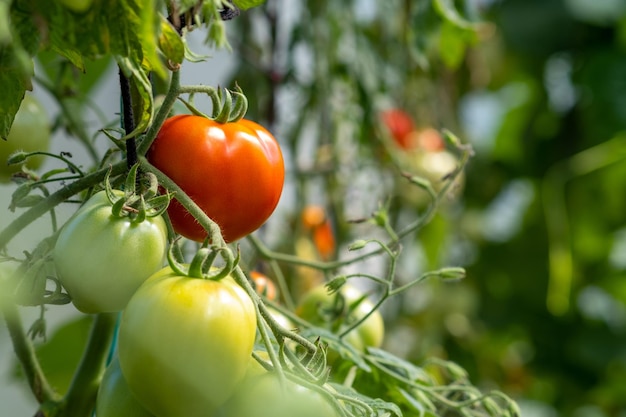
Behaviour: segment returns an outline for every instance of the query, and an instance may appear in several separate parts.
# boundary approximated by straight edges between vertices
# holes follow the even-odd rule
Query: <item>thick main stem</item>
[[[112,341],[117,317],[117,313],[103,313],[95,316],[91,329],[87,345],[64,400],[65,405],[63,415],[74,417],[89,417],[94,407],[97,392],[105,368],[110,346]]]
[[[121,98],[121,106],[123,126],[126,135],[133,131],[135,127],[132,105],[132,101],[130,89],[130,84],[128,78],[123,73],[121,69],[119,69],[119,74]],[[134,137],[132,137],[126,140],[126,154],[127,168],[129,169],[137,163],[137,152],[136,141]]]

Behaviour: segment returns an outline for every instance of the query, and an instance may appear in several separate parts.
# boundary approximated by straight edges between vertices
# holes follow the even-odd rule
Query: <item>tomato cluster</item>
[[[309,417],[335,417],[339,415],[328,393],[331,388],[311,389],[293,381],[293,375],[282,382],[275,372],[269,372],[251,357],[257,335],[257,312],[253,299],[235,282],[229,269],[220,274],[204,265],[212,250],[202,247],[190,265],[180,265],[168,257],[169,266],[163,267],[168,240],[166,222],[161,215],[140,215],[130,203],[145,202],[133,193],[108,189],[95,194],[63,225],[56,242],[53,257],[58,277],[77,309],[88,314],[122,311],[116,356],[105,372],[98,392],[96,408],[97,417],[125,416],[134,417]],[[249,121],[221,124],[206,118],[185,115],[172,117],[165,122],[148,154],[149,160],[175,182],[221,229],[226,242],[235,240],[257,229],[273,211],[280,197],[284,176],[283,159],[276,140],[264,128]],[[383,333],[382,318],[362,292],[346,284],[337,295],[329,295],[324,287],[315,289],[303,299],[296,313],[312,324],[340,332],[365,315],[370,316],[345,337],[356,349],[381,345]],[[178,201],[172,200],[167,210],[175,232],[194,240],[205,240],[208,234]],[[318,246],[321,254],[331,255],[335,244],[328,219],[311,212],[306,218],[305,227],[324,232]],[[264,298],[278,304],[278,291],[272,280],[259,272],[251,271],[250,284]],[[267,311],[283,329],[291,329],[297,326],[278,309],[267,306]],[[334,314],[332,324],[328,319],[327,312]],[[197,263],[201,252],[206,257]]]
[[[431,185],[435,192],[439,192],[448,181],[448,177],[457,169],[459,161],[456,155],[447,150],[443,139],[440,133],[432,127],[417,128],[411,117],[406,111],[399,109],[391,109],[381,113],[381,119],[399,152],[394,152],[401,169],[409,174],[426,179]],[[407,181],[401,181],[397,194],[411,204],[417,206],[424,206],[430,202],[430,198],[425,191]],[[456,178],[450,189],[448,196],[454,197],[460,193],[464,182],[464,175],[462,171]]]

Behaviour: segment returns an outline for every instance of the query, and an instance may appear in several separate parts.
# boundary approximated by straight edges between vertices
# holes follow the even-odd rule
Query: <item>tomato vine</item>
[[[115,345],[116,309],[131,315],[144,307],[137,299],[160,280],[183,277],[191,279],[226,279],[254,305],[256,327],[250,339],[268,356],[265,362],[257,352],[244,358],[257,360],[279,385],[303,387],[325,399],[339,416],[394,415],[446,415],[447,410],[457,410],[461,416],[520,415],[514,402],[498,391],[484,395],[471,385],[466,375],[447,361],[435,364],[451,374],[449,382],[439,380],[422,369],[378,348],[382,340],[356,348],[347,342],[348,335],[374,316],[382,327],[381,306],[394,296],[432,277],[451,281],[465,277],[462,267],[450,267],[422,273],[407,283],[397,284],[397,266],[405,240],[429,223],[442,206],[473,152],[450,132],[444,132],[447,145],[459,160],[435,188],[429,180],[409,173],[402,174],[414,188],[424,190],[430,199],[413,220],[398,227],[390,218],[390,207],[383,203],[368,217],[341,222],[341,237],[349,256],[336,259],[337,249],[326,251],[323,259],[277,250],[255,234],[247,236],[246,256],[257,263],[267,262],[276,277],[285,305],[267,300],[256,292],[242,263],[241,247],[230,244],[222,219],[210,217],[181,184],[150,162],[150,151],[179,99],[195,117],[212,119],[212,127],[240,122],[248,109],[248,98],[237,84],[232,91],[203,85],[182,85],[180,70],[185,61],[197,60],[184,39],[189,30],[202,28],[208,32],[207,44],[226,45],[223,22],[256,5],[259,1],[151,1],[146,4],[133,0],[119,2],[124,14],[116,19],[100,1],[77,9],[55,1],[47,10],[37,1],[28,7],[16,0],[3,13],[9,13],[16,40],[29,40],[25,34],[42,19],[51,36],[21,48],[17,42],[8,47],[0,42],[0,53],[10,55],[14,74],[0,74],[0,80],[32,79],[23,61],[37,55],[39,47],[57,51],[66,62],[58,72],[64,74],[70,63],[81,70],[85,60],[102,55],[114,55],[118,67],[121,95],[121,128],[104,128],[102,132],[114,145],[103,155],[99,155],[60,87],[43,79],[38,82],[58,100],[67,130],[77,137],[95,164],[87,170],[63,154],[51,158],[63,166],[41,174],[25,169],[13,178],[21,184],[13,196],[15,208],[26,209],[0,232],[2,258],[14,264],[21,260],[6,253],[9,242],[48,211],[52,214],[52,231],[38,250],[20,261],[37,288],[28,304],[44,308],[45,304],[69,302],[71,296],[78,307],[79,295],[63,276],[59,255],[47,243],[68,253],[63,228],[74,222],[70,219],[58,232],[54,208],[77,197],[84,210],[93,210],[90,198],[112,197],[101,220],[107,224],[124,217],[130,229],[146,219],[146,203],[175,199],[207,234],[204,242],[180,244],[172,218],[167,225],[171,267],[158,272],[152,267],[140,277],[143,283],[119,305],[102,309],[78,308],[87,312],[96,312],[81,360],[66,393],[57,393],[46,378],[32,342],[23,327],[17,306],[20,298],[2,295],[0,306],[27,381],[39,405],[39,417],[87,416],[92,412],[101,378]],[[368,300],[369,310],[339,328],[326,328],[294,314],[297,302],[283,271],[302,266],[320,273],[329,289],[340,292],[359,277],[374,285],[375,301]],[[177,410],[195,410],[196,404],[163,404],[154,392],[146,393],[140,386],[145,371],[159,366],[136,366],[133,333],[149,326],[148,322],[123,316],[138,327],[122,331],[120,365],[130,388],[151,412],[174,416]],[[279,69],[278,8],[269,5],[264,16],[270,23],[269,105],[266,116],[273,129],[278,123],[279,84],[290,76]],[[324,103],[319,110],[320,133],[328,126],[333,135],[341,136],[344,128],[333,120],[343,117],[333,115],[333,99],[342,88],[336,80],[325,80],[319,84],[320,93],[312,93],[309,104]],[[103,248],[95,254],[102,260],[86,266],[124,264],[124,255],[142,257],[118,241],[123,253]],[[357,265],[377,257],[384,266],[383,277],[373,273],[338,273],[345,267]],[[248,175],[249,191],[240,186],[219,192],[205,191],[212,200],[235,193],[259,193],[259,175]],[[341,193],[340,169],[335,167],[323,179],[336,203]],[[377,237],[354,240],[347,231],[350,226],[369,224]],[[457,14],[447,15],[448,7],[437,2],[439,20],[454,21],[465,30],[471,30]],[[1,99],[12,110],[26,90],[23,83]],[[153,76],[166,85],[165,95],[156,113]],[[336,374],[328,366],[327,347],[337,350],[341,361]],[[21,285],[21,275],[0,280],[8,295]],[[75,267],[85,242],[78,240],[65,264]],[[205,95],[212,104],[210,117],[194,101],[194,97]],[[295,322],[298,329],[285,329],[275,315],[276,310]],[[394,152],[385,148],[384,133],[372,128],[386,155],[395,163]],[[292,164],[296,166],[299,134],[290,142]],[[177,266],[190,252],[196,254],[187,272]],[[206,407],[219,408],[231,393],[225,391]],[[359,386],[355,374],[359,373],[379,391]],[[54,260],[59,278],[51,279],[45,266]],[[205,276],[210,264],[222,262],[220,272]],[[333,164],[344,162],[337,147],[330,158]],[[404,397],[389,394],[385,384],[394,385]],[[0,131],[4,137],[12,122],[2,119]],[[310,5],[315,20],[322,15],[321,7]],[[96,25],[90,29],[78,24],[81,17]],[[149,245],[145,237],[131,243],[143,248]],[[176,380],[186,382],[184,370],[177,369]],[[168,12],[167,18],[154,12],[159,6]],[[274,211],[280,192],[262,222]],[[184,304],[172,306],[184,316]],[[55,290],[46,289],[50,279],[57,285]],[[334,205],[333,212],[340,212],[343,201]],[[237,363],[237,374],[243,374],[242,362]],[[170,152],[170,158],[190,158]],[[148,183],[145,194],[139,190],[144,182]],[[323,62],[315,62],[316,70],[322,70]],[[161,381],[150,381],[157,390]],[[294,131],[302,132],[304,120]],[[114,260],[106,257],[106,252],[115,254]],[[167,218],[159,229],[165,232]],[[235,238],[253,232],[247,229]],[[228,334],[226,323],[219,327]],[[259,125],[265,136],[272,135]],[[150,348],[160,348],[154,340]],[[204,378],[194,373],[196,382]],[[164,210],[155,209],[157,218]],[[195,386],[181,392],[187,395]],[[297,180],[303,182],[301,170]],[[59,188],[50,192],[51,184]],[[236,387],[235,377],[229,384]]]

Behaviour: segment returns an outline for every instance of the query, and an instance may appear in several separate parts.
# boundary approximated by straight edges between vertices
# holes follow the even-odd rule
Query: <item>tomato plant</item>
[[[339,291],[333,294],[329,293],[326,286],[319,286],[306,293],[300,302],[296,311],[299,316],[312,323],[332,330],[336,333],[340,333],[353,323],[368,314],[373,309],[374,305],[361,290],[349,284],[344,284]],[[384,324],[381,313],[376,310],[358,326],[346,335],[346,340],[357,349],[364,349],[368,347],[381,347],[384,335]]]
[[[25,91],[35,86],[44,90],[57,111],[53,126],[61,141],[56,152],[39,152],[48,158],[45,172],[16,176],[7,221],[0,229],[0,261],[13,270],[8,282],[0,281],[0,305],[25,385],[30,386],[40,416],[89,417],[96,407],[99,414],[211,417],[322,416],[381,416],[462,414],[516,416],[516,409],[502,394],[482,394],[459,367],[441,360],[419,366],[380,349],[385,328],[376,305],[401,300],[405,290],[431,277],[445,279],[466,276],[461,268],[427,271],[412,280],[400,256],[412,257],[418,231],[432,219],[443,195],[432,195],[432,210],[418,212],[392,196],[388,186],[400,179],[396,155],[435,150],[423,130],[413,139],[414,124],[407,112],[376,113],[382,103],[398,99],[420,117],[457,126],[444,94],[457,91],[452,83],[433,87],[427,78],[439,73],[452,82],[457,71],[444,71],[431,56],[452,37],[455,42],[443,58],[463,64],[464,48],[495,31],[478,30],[479,24],[465,20],[466,1],[438,1],[427,7],[390,7],[382,0],[368,4],[370,12],[353,19],[354,2],[309,1],[290,11],[275,2],[253,11],[263,0],[118,1],[58,0],[46,1],[8,1],[0,10],[0,21],[9,25],[0,32],[0,136],[6,137]],[[196,39],[186,38],[194,30],[206,31],[205,52],[228,45],[227,32],[235,34],[229,83],[236,84],[233,90],[186,83],[195,68],[206,81],[223,61],[202,69],[193,63],[208,58],[195,51]],[[46,312],[72,301],[81,312],[96,313],[86,321],[90,332],[63,329],[46,341]],[[293,298],[324,280],[338,283],[357,276],[375,282],[382,298],[375,304],[349,285],[334,295],[313,291],[297,310]],[[268,281],[253,288],[243,270],[259,263],[268,266],[280,281],[282,306],[275,300]],[[242,245],[228,245],[261,227],[278,205],[285,181],[289,200],[274,230],[248,237]],[[116,68],[120,97],[107,104],[94,87],[110,79],[107,66]],[[59,208],[106,187],[107,198],[97,193],[63,225]],[[272,372],[252,368],[250,354],[254,346],[268,353]],[[470,146],[446,137],[463,166],[471,154]],[[243,118],[249,109],[250,119],[261,120],[281,134],[285,160],[276,140],[264,127]],[[38,242],[15,238],[31,225],[37,226]],[[71,363],[56,363],[56,345],[73,354]],[[170,266],[161,271],[167,228]],[[27,329],[21,315],[25,309],[38,314]],[[198,106],[209,98],[213,114],[204,118]],[[441,178],[443,182],[458,178],[461,166]],[[195,115],[175,116],[181,103]],[[174,192],[166,219],[158,217]],[[491,73],[482,70],[479,77],[465,77],[473,84]],[[180,263],[195,251],[187,272]],[[117,354],[118,361],[105,370],[108,358]],[[323,202],[324,207],[305,207],[307,201]],[[372,200],[389,201],[372,211]],[[402,308],[390,309],[390,314],[405,314]],[[480,64],[479,53],[469,61]],[[124,189],[123,196],[110,187]]]
[[[7,158],[13,153],[18,150],[26,152],[43,151],[47,151],[49,147],[50,137],[50,123],[46,111],[40,102],[32,95],[26,93],[16,114],[10,131],[6,141],[0,140],[0,181],[7,181],[13,173],[20,171],[21,164],[7,165]],[[26,164],[27,168],[36,169],[42,164],[43,158],[38,155],[28,158]]]
[[[113,207],[105,191],[100,191],[91,197],[67,222],[60,232],[54,248],[53,259],[59,279],[70,295],[76,308],[86,313],[113,312],[123,309],[134,292],[142,282],[164,265],[167,240],[167,229],[162,216],[147,217],[144,221],[136,221],[128,216],[115,216],[112,211]],[[114,194],[121,199],[124,193],[119,191]]]
[[[96,417],[154,417],[136,399],[131,392],[120,369],[119,361],[116,356],[108,366],[104,374],[98,391],[96,405]]]
[[[211,279],[193,278],[180,275],[168,266],[150,277],[134,294],[123,313],[119,333],[119,357],[121,368],[131,390],[142,404],[155,415],[166,417],[185,416],[207,416],[228,399],[245,373],[250,359],[256,332],[256,318],[254,305],[248,295],[229,277],[216,281]]]
[[[177,115],[165,121],[149,151],[148,158],[150,162],[168,176],[213,220],[219,225],[226,241],[234,241],[256,230],[269,218],[278,203],[284,184],[284,166],[282,153],[276,140],[264,127],[245,119],[229,123],[219,123],[204,117],[192,115]],[[193,217],[174,199],[167,210],[175,231],[190,239],[202,242],[208,234]]]
[[[390,109],[381,113],[381,117],[384,124],[395,143],[401,148],[406,149],[410,149],[414,147],[414,145],[409,138],[409,134],[414,131],[415,127],[413,120],[409,114],[405,111],[400,109]]]

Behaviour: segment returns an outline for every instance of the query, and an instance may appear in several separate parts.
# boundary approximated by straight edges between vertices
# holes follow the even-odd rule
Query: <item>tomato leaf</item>
[[[133,113],[135,117],[135,121],[136,125],[134,131],[127,134],[124,139],[132,137],[145,130],[152,120],[154,109],[154,102],[152,92],[152,87],[146,71],[141,66],[131,59],[122,57],[117,57],[117,63],[122,70],[125,76],[129,78],[131,85],[131,93],[133,97]]]
[[[168,60],[175,64],[181,64],[185,57],[185,45],[182,39],[169,22],[165,18],[161,18],[161,31],[158,43],[161,51]]]
[[[233,4],[237,7],[242,10],[246,10],[250,8],[258,6],[266,2],[264,1],[266,0],[233,0]]]
[[[373,416],[388,417],[393,416],[402,417],[403,415],[401,409],[395,404],[383,400],[379,398],[374,399],[361,394],[352,388],[343,384],[335,383],[331,382],[330,385],[338,392],[344,395],[360,400],[369,406],[374,410],[374,414],[367,414]],[[356,415],[361,415],[355,408]]]

